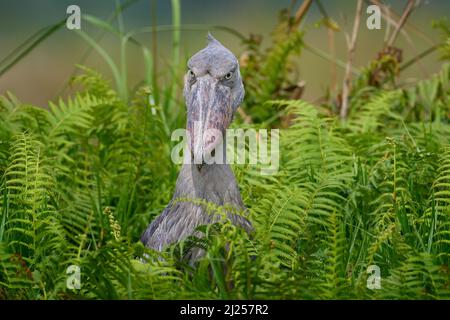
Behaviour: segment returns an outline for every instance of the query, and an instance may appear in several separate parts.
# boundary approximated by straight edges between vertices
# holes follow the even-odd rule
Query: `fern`
[[[290,33],[270,49],[260,66],[266,66],[261,75],[272,81],[250,89],[246,109],[256,121],[248,128],[267,128],[282,112],[289,120],[288,128],[280,130],[280,169],[272,175],[261,175],[262,164],[232,166],[255,231],[250,237],[227,220],[198,229],[199,238],[193,237],[162,252],[145,249],[139,242],[140,233],[171,199],[179,167],[170,162],[171,145],[167,132],[184,123],[184,114],[175,114],[166,120],[160,106],[149,102],[147,88],[139,89],[130,103],[124,103],[99,74],[91,70],[76,79],[74,83],[82,86],[74,97],[52,103],[48,109],[23,104],[10,94],[0,98],[0,298],[39,299],[97,298],[114,299],[342,299],[402,299],[407,298],[448,299],[450,180],[450,130],[446,116],[448,96],[448,66],[432,79],[402,90],[375,88],[354,92],[351,98],[351,115],[345,123],[328,113],[332,106],[316,106],[301,100],[282,100],[287,96],[278,88],[286,83],[287,59],[301,44],[301,33]],[[72,265],[81,267],[81,289],[67,289],[67,268]],[[381,290],[367,289],[368,265],[377,265],[381,271]],[[194,268],[183,259],[187,249],[197,245],[205,251],[205,256]],[[253,108],[264,105],[266,109],[260,112]],[[215,206],[214,210],[222,211],[230,208]]]
[[[433,184],[432,191],[430,197],[430,205],[425,215],[424,219],[427,220],[428,231],[427,248],[428,253],[433,252],[441,263],[448,265],[450,261],[450,218],[449,220],[450,207],[450,148],[444,148],[441,156],[438,171],[437,169],[438,174]]]

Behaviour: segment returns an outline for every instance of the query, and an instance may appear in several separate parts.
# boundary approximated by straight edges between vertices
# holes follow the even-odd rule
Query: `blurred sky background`
[[[63,28],[30,53],[27,57],[0,78],[0,95],[10,90],[23,102],[46,106],[49,100],[55,100],[89,46],[74,32]],[[35,32],[66,17],[66,8],[73,3],[81,7],[82,12],[105,19],[111,15],[115,8],[116,0],[0,0],[0,61]],[[279,11],[289,6],[292,0],[181,0],[181,24],[199,24],[228,26],[247,36],[251,33],[262,35],[266,46],[270,40],[270,31],[276,26]],[[411,33],[414,48],[401,35],[395,45],[403,49],[405,62],[420,52],[430,47],[432,42],[440,42],[439,32],[431,27],[432,21],[450,16],[450,0],[429,0],[413,13],[408,22],[429,37],[428,41]],[[330,85],[330,63],[307,51],[303,51],[298,61],[300,75],[306,82],[305,99],[313,101]],[[152,25],[152,1],[156,2],[158,25],[171,25],[171,0],[143,0],[137,2],[124,13],[125,28],[129,30]],[[336,51],[339,58],[346,61],[346,48],[344,31],[351,32],[356,1],[340,1],[322,0],[322,3],[331,17],[338,22],[342,30],[336,34]],[[386,25],[382,20],[382,30],[368,30],[363,19],[355,59],[355,66],[365,66],[370,59],[374,58],[382,46]],[[322,18],[317,7],[314,3],[302,26],[308,28],[304,42],[328,52],[327,30],[323,27],[316,28],[313,24]],[[181,56],[183,61],[205,45],[206,31],[181,31]],[[433,53],[423,60],[421,64],[411,68],[403,75],[404,79],[411,78],[424,78],[437,71],[440,65],[437,53]],[[167,72],[170,61],[171,32],[160,32],[158,36],[158,50],[159,72]],[[144,79],[142,58],[140,51],[129,48],[129,75],[132,84],[137,84]],[[238,56],[242,53],[244,48],[237,37],[223,31],[215,31],[214,35]],[[93,51],[84,65],[96,68],[110,79],[111,75],[106,63]],[[119,41],[112,36],[105,36],[100,43],[118,60],[119,54]],[[394,0],[385,2],[397,13],[401,13],[406,1]],[[95,37],[102,32],[84,23],[81,28]],[[151,48],[151,33],[137,38]],[[297,6],[303,1],[297,1]],[[343,75],[340,68],[339,75]]]

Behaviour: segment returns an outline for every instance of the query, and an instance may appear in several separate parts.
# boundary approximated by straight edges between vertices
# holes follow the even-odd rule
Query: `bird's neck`
[[[220,205],[231,205],[241,209],[243,205],[238,185],[229,164],[204,164],[201,167],[195,164],[184,164],[180,172],[177,182],[174,198],[202,199]]]

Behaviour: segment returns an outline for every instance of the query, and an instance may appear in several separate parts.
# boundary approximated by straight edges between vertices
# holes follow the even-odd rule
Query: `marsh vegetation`
[[[170,132],[185,125],[185,111],[180,102],[180,81],[186,71],[180,53],[180,3],[173,0],[173,67],[159,80],[154,71],[159,62],[151,49],[133,37],[140,32],[158,32],[157,26],[125,33],[120,26],[122,12],[133,0],[121,4],[108,21],[84,14],[83,21],[117,37],[121,60],[116,62],[91,35],[76,30],[92,51],[104,58],[114,75],[111,82],[97,71],[83,66],[70,82],[76,93],[49,103],[48,108],[22,103],[10,92],[0,97],[0,298],[13,299],[325,299],[450,299],[450,103],[449,24],[445,21],[434,23],[443,40],[428,50],[441,52],[441,70],[428,78],[409,82],[397,81],[402,72],[428,53],[421,53],[409,61],[402,61],[402,49],[395,46],[396,33],[402,32],[405,23],[397,23],[386,43],[380,43],[380,50],[362,70],[354,67],[351,60],[339,61],[330,54],[325,57],[337,67],[349,70],[321,99],[311,103],[302,99],[303,84],[293,73],[293,63],[302,59],[305,30],[301,23],[311,5],[319,5],[323,14],[321,26],[332,34],[340,29],[319,1],[305,1],[283,11],[273,32],[270,46],[263,48],[257,35],[243,36],[231,30],[242,42],[241,68],[246,89],[246,97],[232,128],[280,128],[280,163],[278,173],[261,176],[259,165],[232,165],[255,230],[251,237],[227,221],[198,229],[203,236],[173,246],[161,254],[144,248],[138,239],[149,222],[159,214],[171,198],[179,167],[170,160],[171,147]],[[58,23],[37,33],[0,63],[0,76],[16,64],[64,23]],[[126,46],[136,46],[141,49],[146,76],[139,88],[131,89],[127,81]],[[207,255],[194,267],[182,260],[186,248],[193,245],[205,248]],[[67,288],[67,268],[72,265],[80,266],[81,274],[80,290]],[[368,266],[377,265],[381,272],[381,289],[367,289]],[[407,7],[394,21],[407,20],[413,8]],[[209,205],[210,211],[221,211],[220,207]],[[143,256],[148,257],[148,264],[140,263]]]

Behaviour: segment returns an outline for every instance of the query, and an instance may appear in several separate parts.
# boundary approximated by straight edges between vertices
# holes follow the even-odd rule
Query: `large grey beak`
[[[205,160],[211,159],[218,147],[222,147],[222,143],[226,130],[230,124],[233,116],[231,90],[229,87],[223,85],[215,78],[208,74],[198,78],[191,88],[191,94],[188,98],[187,104],[188,108],[187,125],[189,144],[193,162],[201,167],[204,163],[211,163]]]

